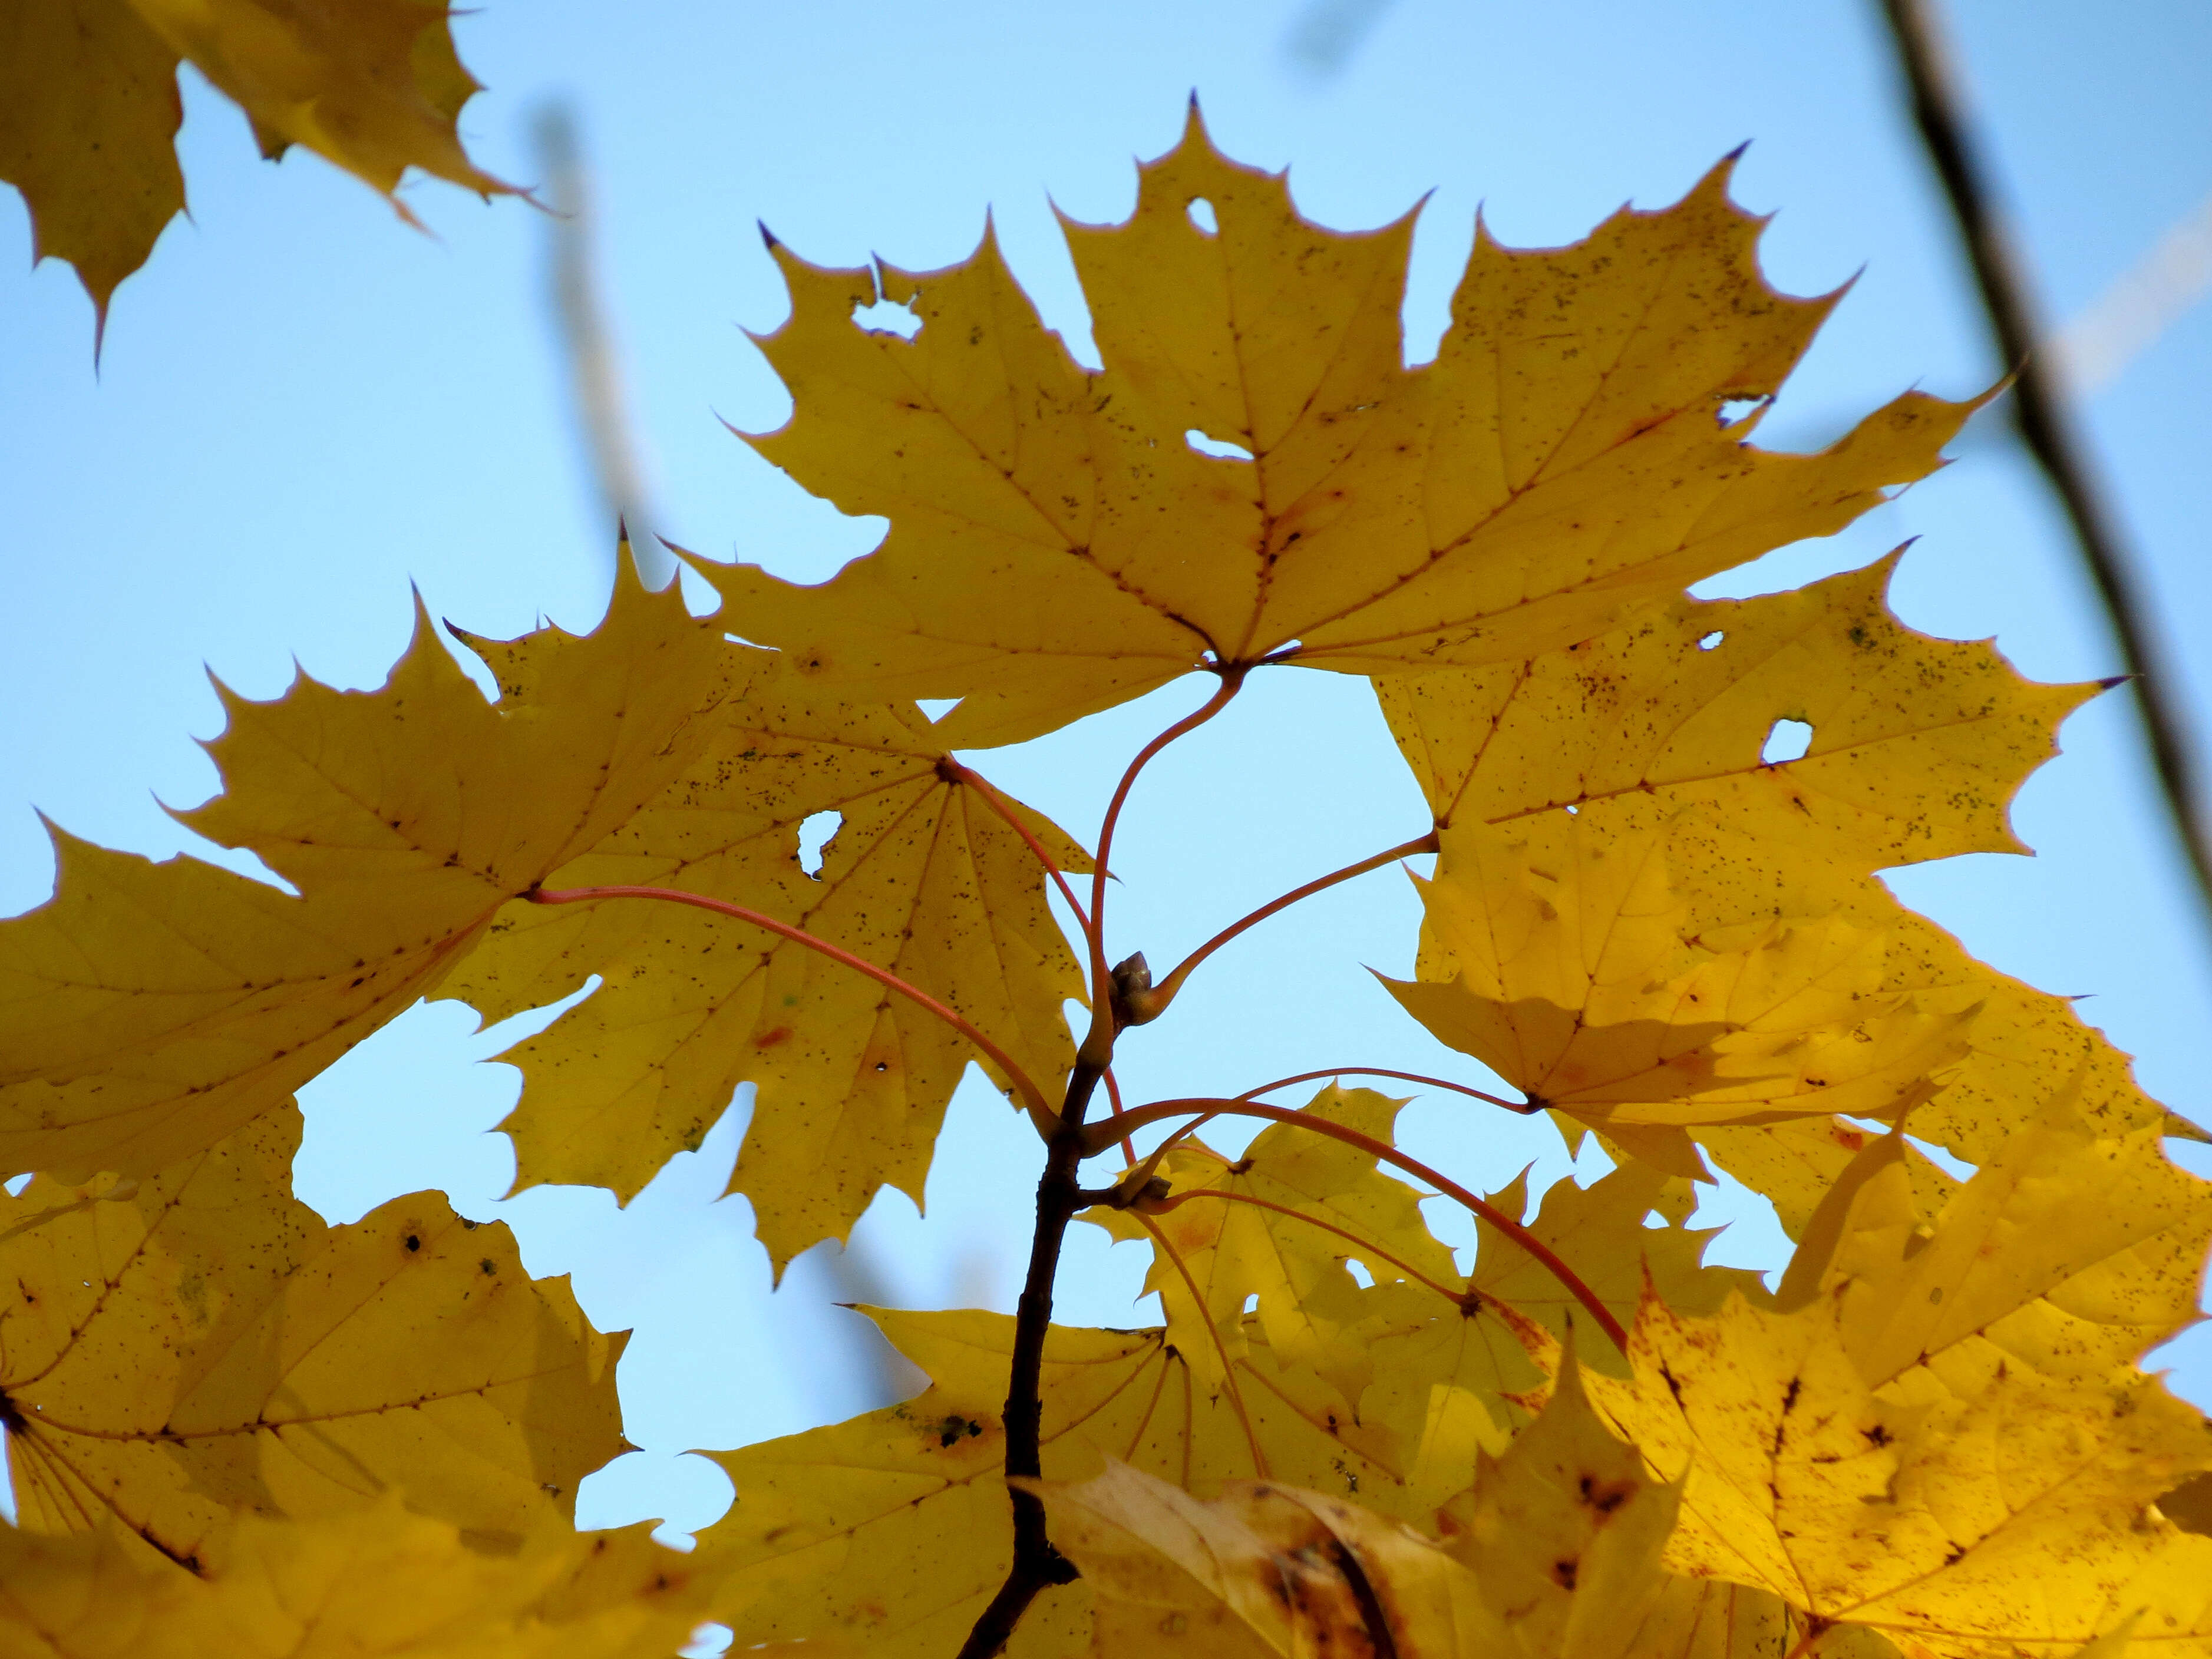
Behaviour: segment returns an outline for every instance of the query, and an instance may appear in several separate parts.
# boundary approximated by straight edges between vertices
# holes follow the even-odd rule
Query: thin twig
[[[2137,698],[2136,706],[2176,832],[2194,872],[2200,903],[2212,919],[2212,823],[2207,823],[2197,745],[2169,650],[2154,620],[2154,605],[2069,422],[2050,354],[2042,352],[2022,262],[2003,224],[1968,130],[1966,100],[1931,0],[1881,0],[1911,94],[1914,118],[1960,228],[2000,352],[2014,375],[2013,415],[2022,439],[2058,497],[2101,599]]]
[[[1048,1123],[1056,1123],[1039,1087],[1012,1057],[955,1011],[891,972],[805,931],[750,908],[684,890],[646,885],[608,885],[563,890],[534,889],[520,896],[538,904],[555,905],[613,899],[647,899],[684,904],[743,921],[800,945],[870,978],[920,1006],[961,1034],[991,1060],[1024,1097],[1041,1130]]]
[[[1164,1010],[1192,972],[1211,955],[1253,927],[1311,896],[1410,855],[1437,851],[1437,832],[1433,829],[1425,834],[1316,879],[1286,893],[1228,926],[1196,949],[1147,995],[1147,1012],[1153,1016]]]
[[[1152,1103],[1131,1110],[1121,1121],[1130,1132],[1173,1116],[1198,1113],[1212,1115],[1246,1116],[1288,1124],[1356,1146],[1377,1159],[1425,1182],[1495,1228],[1538,1261],[1589,1310],[1601,1329],[1625,1352],[1627,1347],[1626,1330],[1595,1292],[1552,1250],[1517,1221],[1431,1167],[1372,1137],[1310,1112],[1267,1106],[1246,1100],[1201,1097]],[[1089,1149],[1094,1153],[1113,1143],[1110,1136],[1103,1145]]]

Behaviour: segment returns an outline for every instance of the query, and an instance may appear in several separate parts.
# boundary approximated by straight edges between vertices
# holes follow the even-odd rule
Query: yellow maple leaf
[[[1042,1499],[1056,1539],[1079,1566],[1096,1606],[1091,1652],[1099,1656],[1220,1656],[1247,1659],[1341,1653],[1434,1659],[1497,1652],[1504,1634],[1475,1576],[1430,1541],[1350,1502],[1277,1485],[1237,1485],[1211,1502],[1116,1462],[1085,1483],[1021,1482]]]
[[[1650,1480],[1638,1451],[1610,1433],[1589,1405],[1571,1339],[1559,1363],[1557,1383],[1542,1411],[1500,1456],[1480,1455],[1473,1485],[1445,1506],[1446,1549],[1472,1571],[1516,1647],[1531,1659],[1619,1659],[1639,1646],[1637,1637],[1666,1585],[1660,1557],[1674,1523],[1680,1491]]]
[[[2140,1374],[2059,1380],[2002,1361],[1957,1374],[1960,1389],[1925,1366],[1876,1391],[1847,1353],[1832,1300],[1784,1314],[1733,1301],[1712,1319],[1686,1319],[1650,1297],[1632,1337],[1634,1381],[1587,1377],[1593,1401],[1662,1478],[1685,1480],[1680,1517],[1666,1556],[1674,1571],[1763,1588],[1822,1622],[1860,1623],[1911,1643],[2043,1645],[2078,1629],[2147,1565],[2171,1529],[2143,1524],[2147,1507],[2182,1474],[2212,1465],[2212,1442],[2201,1416]]]
[[[1656,802],[1627,795],[1586,809],[1575,818],[1578,835],[1640,846],[1663,838],[1671,890],[1687,907],[1686,927],[1708,943],[1729,945],[1801,916],[1826,916],[1881,936],[1881,954],[1875,988],[1882,995],[1906,998],[1929,1018],[1966,1017],[1964,1054],[1943,1075],[1944,1088],[1914,1110],[1913,1132],[1973,1164],[1986,1162],[2008,1137],[2032,1122],[2056,1079],[2080,1077],[2078,1103],[2082,1113],[2116,1132],[2152,1125],[2174,1133],[2181,1121],[2142,1092],[2133,1079],[2127,1056],[2081,1020],[2071,998],[2044,993],[1982,963],[1944,929],[1901,904],[1883,883],[1835,860],[1779,853],[1757,830],[1705,809],[1689,808],[1671,815]],[[1439,869],[1451,866],[1454,837],[1447,836]]]
[[[461,66],[452,43],[446,0],[25,0],[0,9],[0,177],[21,190],[33,218],[35,257],[60,257],[75,265],[103,324],[114,287],[144,262],[164,227],[184,206],[184,185],[172,144],[182,115],[175,78],[179,59],[189,61],[246,112],[265,155],[274,160],[293,143],[310,148],[381,191],[411,223],[414,217],[392,193],[407,167],[416,167],[490,196],[511,189],[470,162],[457,136],[457,116],[478,86]]]
[[[1266,1129],[1233,1161],[1197,1140],[1183,1140],[1158,1167],[1170,1188],[1170,1209],[1144,1216],[1098,1206],[1083,1214],[1117,1238],[1152,1244],[1155,1257],[1143,1288],[1160,1294],[1170,1339],[1201,1380],[1218,1387],[1226,1364],[1243,1354],[1248,1298],[1256,1296],[1258,1322],[1274,1355],[1313,1368],[1350,1402],[1358,1401],[1370,1375],[1363,1347],[1346,1335],[1368,1312],[1346,1262],[1358,1261],[1371,1282],[1419,1278],[1442,1298],[1462,1293],[1455,1262],[1421,1218],[1419,1190],[1379,1170],[1372,1154],[1284,1123]],[[1403,1101],[1331,1084],[1301,1109],[1389,1143]]]
[[[532,1280],[504,1224],[466,1222],[432,1193],[395,1199],[353,1225],[327,1230],[286,1191],[301,1121],[290,1111],[270,1115],[215,1148],[148,1179],[70,1188],[42,1177],[0,1205],[0,1272],[15,1288],[0,1334],[0,1406],[20,1515],[26,1526],[69,1531],[115,1521],[173,1561],[203,1563],[234,1512],[305,1518],[351,1510],[393,1488],[484,1547],[510,1547],[532,1531],[567,1523],[579,1480],[623,1449],[613,1373],[624,1339],[592,1331],[562,1279]]]
[[[1696,934],[1691,906],[1672,889],[1666,837],[1586,834],[1578,817],[1559,812],[1501,830],[1474,823],[1447,832],[1449,866],[1419,885],[1425,906],[1423,982],[1383,981],[1398,1000],[1443,1042],[1475,1056],[1531,1099],[1593,1127],[1674,1174],[1703,1173],[1682,1127],[1845,1112],[1887,1116],[1962,1054],[1972,1010],[1929,1013],[1881,986],[1881,938],[1833,915],[1776,923],[1719,949]]]
[[[647,594],[625,576],[606,622],[584,639],[543,631],[543,670],[532,694],[489,703],[420,617],[412,647],[379,691],[339,692],[304,678],[269,703],[224,695],[230,726],[210,746],[227,792],[181,817],[213,841],[252,851],[298,890],[295,895],[188,858],[156,864],[58,835],[60,869],[55,897],[0,930],[0,1167],[146,1175],[207,1147],[254,1116],[285,1105],[295,1090],[441,980],[504,903],[606,834],[680,772],[706,739],[703,714],[748,663],[690,617],[677,593]]]
[[[2059,1089],[2039,1121],[2008,1140],[1991,1161],[1932,1210],[1916,1194],[1901,1132],[1871,1142],[1839,1176],[1812,1219],[1780,1291],[1784,1305],[1824,1292],[1840,1296],[1842,1340],[1863,1376],[1876,1385],[1975,1336],[2045,1374],[2090,1377],[2111,1374],[2197,1320],[2197,1283],[2212,1234],[2212,1185],[2168,1161],[2155,1127],[2102,1135],[2077,1112],[2072,1089]]]
[[[1395,1435],[1407,1473],[1412,1513],[1422,1518],[1468,1486],[1482,1455],[1498,1455],[1529,1419],[1519,1399],[1539,1384],[1560,1340],[1571,1335],[1603,1367],[1623,1368],[1626,1362],[1559,1278],[1516,1241],[1479,1220],[1479,1245],[1468,1299],[1456,1308],[1411,1285],[1377,1284],[1361,1296],[1362,1320],[1340,1340],[1359,1353],[1373,1378],[1356,1402],[1362,1424]],[[1674,1306],[1700,1311],[1716,1310],[1734,1292],[1765,1298],[1758,1274],[1702,1265],[1701,1257],[1714,1232],[1685,1225],[1693,1202],[1687,1183],[1638,1161],[1610,1173],[1586,1189],[1566,1179],[1550,1187],[1526,1229],[1627,1326],[1648,1284],[1658,1285]],[[1519,1220],[1526,1206],[1524,1179],[1517,1179],[1488,1201],[1508,1217]],[[1644,1224],[1656,1212],[1668,1224]]]
[[[1626,1326],[1632,1325],[1647,1283],[1680,1311],[1714,1312],[1732,1292],[1761,1300],[1765,1290],[1758,1273],[1705,1265],[1702,1256],[1719,1230],[1687,1225],[1697,1200],[1690,1182],[1637,1159],[1608,1172],[1587,1187],[1565,1178],[1547,1188],[1528,1231],[1564,1260]],[[1478,1218],[1479,1250],[1471,1285],[1479,1295],[1506,1303],[1564,1339],[1571,1328],[1579,1334],[1585,1362],[1612,1367],[1618,1355],[1602,1332],[1594,1330],[1574,1296],[1539,1261]],[[1519,1219],[1526,1207],[1524,1176],[1489,1200],[1508,1215]],[[1646,1224],[1656,1212],[1668,1224]]]
[[[795,398],[792,423],[757,447],[844,512],[888,516],[886,544],[818,589],[792,586],[750,567],[704,567],[754,639],[788,649],[804,672],[872,694],[966,699],[943,723],[946,742],[972,747],[1031,737],[1205,665],[1231,671],[1269,660],[1375,674],[1516,660],[1592,635],[1628,611],[1784,542],[1834,532],[1899,484],[1925,476],[1971,408],[1905,393],[1820,455],[1766,454],[1713,418],[1724,401],[1770,396],[1802,352],[1833,300],[1790,300],[1765,286],[1753,252],[1759,222],[1729,203],[1725,165],[1668,210],[1620,213],[1571,248],[1513,252],[1480,233],[1435,362],[1405,367],[1399,318],[1412,219],[1353,235],[1319,228],[1295,212],[1283,177],[1236,165],[1216,153],[1194,114],[1182,145],[1141,171],[1137,212],[1125,226],[1067,228],[1105,369],[1086,374],[1038,320],[989,239],[969,263],[939,273],[818,270],[776,248],[793,295],[792,319],[762,343]],[[856,328],[852,313],[880,293],[921,318],[915,338]]]
[[[506,1128],[516,1142],[520,1181],[604,1184],[626,1200],[678,1150],[697,1147],[742,1082],[757,1085],[752,1122],[731,1186],[751,1200],[759,1237],[778,1266],[823,1237],[844,1236],[882,1185],[895,1184],[919,1203],[945,1107],[975,1049],[959,1035],[901,996],[807,949],[709,914],[633,902],[559,909],[514,904],[444,988],[495,1018],[562,997],[597,972],[604,988],[505,1057],[523,1067],[526,1091]],[[1074,1054],[1063,1006],[1085,995],[1079,970],[1045,902],[1046,871],[975,777],[956,763],[912,705],[854,703],[815,691],[756,653],[767,665],[711,720],[700,757],[617,830],[548,878],[550,888],[641,884],[681,889],[759,909],[893,971],[988,1032],[1053,1097]],[[1004,803],[1062,870],[1088,870],[1088,857],[1056,827],[1015,803]],[[842,819],[812,877],[797,859],[801,823],[824,811]]]
[[[704,1588],[686,1556],[652,1543],[644,1527],[598,1534],[538,1534],[510,1554],[489,1555],[468,1547],[453,1527],[406,1512],[394,1496],[358,1512],[304,1522],[241,1521],[225,1545],[222,1571],[201,1577],[126,1551],[108,1531],[58,1536],[0,1527],[0,1651],[15,1659],[657,1659],[680,1648],[703,1618]]]
[[[1939,640],[1903,627],[1883,600],[1899,556],[1795,591],[1739,601],[1680,601],[1565,650],[1482,670],[1376,679],[1376,694],[1439,825],[1504,823],[1571,806],[1582,812],[1633,793],[1671,807],[1705,804],[1757,836],[1770,856],[1823,860],[1866,871],[1973,851],[2025,852],[2009,829],[2005,809],[2027,774],[2056,753],[2055,728],[2100,686],[2027,682],[1986,643]],[[1810,726],[1802,757],[1769,764],[1760,756],[1778,720]]]
[[[968,1630],[1005,1577],[1012,1556],[1001,1425],[1014,1321],[978,1311],[921,1314],[868,1310],[898,1348],[931,1376],[931,1389],[910,1401],[824,1429],[714,1455],[739,1493],[732,1513],[699,1534],[700,1555],[725,1573],[714,1613],[737,1632],[737,1644],[843,1634],[874,1655],[935,1655]],[[1406,1520],[1421,1518],[1387,1433],[1363,1428],[1316,1376],[1275,1360],[1255,1330],[1232,1371],[1237,1388],[1206,1389],[1163,1332],[1082,1330],[1053,1328],[1042,1370],[1043,1472],[1051,1480],[1088,1478],[1110,1456],[1203,1496],[1257,1474],[1342,1496]],[[1024,1620],[1016,1650],[1041,1655],[1077,1651],[1088,1626],[1087,1596],[1080,1584],[1046,1593]]]

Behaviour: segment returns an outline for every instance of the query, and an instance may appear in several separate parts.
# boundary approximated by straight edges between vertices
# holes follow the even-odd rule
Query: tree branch
[[[1003,1419],[1006,1445],[1005,1472],[1010,1477],[1041,1478],[1042,1400],[1041,1370],[1052,1318],[1054,1281],[1068,1221],[1082,1204],[1078,1175],[1084,1153],[1083,1119],[1103,1070],[1078,1059],[1036,1190],[1036,1220],[1027,1277],[1018,1301],[1008,1392]],[[1033,1492],[1010,1486],[1015,1550],[1007,1577],[976,1622],[959,1651],[958,1659],[989,1659],[1002,1650],[1027,1607],[1044,1589],[1073,1581],[1077,1570],[1048,1540],[1044,1508]]]
[[[2106,613],[2136,696],[2136,706],[2172,823],[2194,873],[2200,905],[2212,920],[2212,824],[2207,821],[2197,750],[2170,651],[2154,619],[2154,608],[2067,416],[2065,389],[2057,384],[2050,354],[2041,352],[2023,264],[2003,225],[1969,133],[1965,101],[1931,0],[1881,0],[1911,94],[1913,116],[1962,236],[1998,349],[2014,374],[2013,414],[2021,436],[2059,500]]]

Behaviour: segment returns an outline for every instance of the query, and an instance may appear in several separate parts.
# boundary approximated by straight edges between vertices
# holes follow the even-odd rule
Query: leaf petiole
[[[1192,1298],[1198,1319],[1206,1327],[1209,1337],[1222,1365],[1224,1389],[1244,1433],[1257,1480],[1270,1479],[1269,1466],[1252,1424],[1234,1373],[1234,1366],[1218,1330],[1210,1316],[1203,1296],[1180,1252],[1148,1216],[1140,1212],[1132,1212],[1176,1269]]]
[[[1216,667],[1220,680],[1212,696],[1199,708],[1169,726],[1144,746],[1131,761],[1114,792],[1102,824],[1094,857],[1090,930],[1092,1018],[1081,1052],[1084,1060],[1102,1068],[1110,1058],[1118,1016],[1104,945],[1104,907],[1112,843],[1118,820],[1137,777],[1149,761],[1176,740],[1208,721],[1227,706],[1241,688],[1249,665]]]
[[[1264,1105],[1246,1099],[1193,1098],[1152,1103],[1132,1110],[1115,1128],[1127,1131],[1175,1115],[1191,1115],[1247,1116],[1292,1125],[1351,1145],[1431,1185],[1502,1233],[1542,1265],[1589,1311],[1606,1334],[1625,1352],[1628,1335],[1618,1319],[1583,1279],[1522,1224],[1436,1170],[1361,1132],[1309,1112]],[[1091,1152],[1102,1151],[1117,1137],[1111,1135]]]
[[[1202,1187],[1178,1192],[1164,1200],[1146,1206],[1139,1215],[1170,1212],[1192,1199],[1212,1198],[1265,1208],[1328,1232],[1351,1243],[1360,1252],[1392,1265],[1407,1276],[1459,1307],[1467,1306],[1467,1291],[1452,1291],[1389,1251],[1348,1230],[1299,1210],[1255,1195]]]
[[[1140,1007],[1143,1020],[1157,1018],[1169,1006],[1191,973],[1211,955],[1258,923],[1330,887],[1371,872],[1402,858],[1437,850],[1437,834],[1433,829],[1424,835],[1310,882],[1257,908],[1222,930],[1195,950],[1158,985],[1144,994]]]
[[[608,885],[562,890],[532,889],[520,896],[533,903],[556,905],[623,898],[655,900],[688,905],[743,921],[804,946],[866,976],[916,1004],[954,1029],[996,1064],[1021,1095],[1031,1121],[1048,1140],[1059,1126],[1059,1120],[1035,1081],[1005,1051],[955,1011],[893,973],[811,933],[750,908],[685,890],[647,885]]]

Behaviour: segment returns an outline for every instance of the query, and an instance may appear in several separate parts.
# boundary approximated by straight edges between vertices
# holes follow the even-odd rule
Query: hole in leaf
[[[1725,633],[1717,629],[1704,635],[1697,641],[1698,648],[1703,651],[1711,651],[1723,642],[1725,637]]]
[[[1187,214],[1193,225],[1206,236],[1218,234],[1218,220],[1212,204],[1203,197],[1194,198],[1188,204]]]
[[[9,1179],[0,1189],[4,1191],[11,1197],[20,1196],[33,1178],[33,1175],[27,1172]]]
[[[960,698],[916,698],[915,704],[933,724],[941,720],[963,700]]]
[[[801,822],[798,833],[798,856],[800,867],[810,877],[818,879],[828,845],[842,824],[842,813],[833,809],[811,814]]]
[[[1761,763],[1770,765],[1785,763],[1803,757],[1808,750],[1813,734],[1813,727],[1803,721],[1780,718],[1773,723],[1761,752]]]
[[[1256,1311],[1260,1298],[1256,1292],[1248,1293],[1243,1308],[1243,1312],[1248,1316]]]
[[[1195,452],[1212,457],[1250,462],[1253,459],[1252,451],[1241,445],[1213,437],[1194,427],[1185,433],[1186,441]]]
[[[1570,803],[1565,805],[1564,810],[1569,816],[1578,816],[1579,811],[1578,804]]]
[[[887,300],[881,300],[866,306],[856,305],[852,314],[856,325],[868,331],[894,333],[911,341],[922,327],[922,320],[908,305]]]
[[[1726,428],[1737,424],[1765,404],[1768,399],[1758,396],[1724,399],[1715,410],[1717,425]]]
[[[1371,1287],[1375,1281],[1372,1274],[1363,1263],[1355,1260],[1345,1259],[1344,1265],[1348,1273],[1358,1285],[1364,1288]]]

